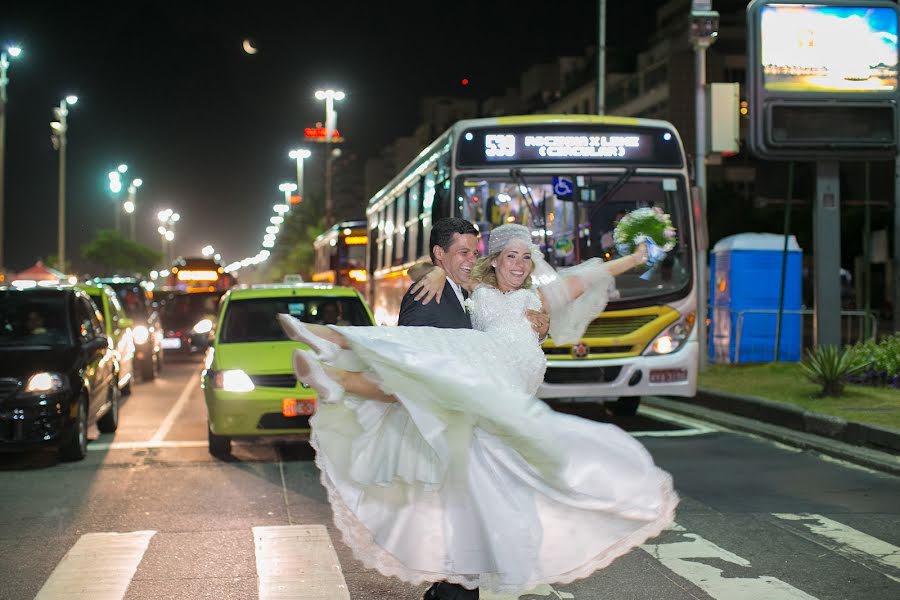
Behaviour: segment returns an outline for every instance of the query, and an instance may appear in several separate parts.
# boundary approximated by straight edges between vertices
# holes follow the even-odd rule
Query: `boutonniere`
[[[472,298],[466,298],[463,303],[463,307],[466,313],[470,313],[474,310],[475,304]]]

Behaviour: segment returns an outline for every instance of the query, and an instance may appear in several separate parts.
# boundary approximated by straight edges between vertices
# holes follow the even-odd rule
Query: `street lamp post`
[[[296,191],[299,187],[295,184],[286,182],[281,184],[280,184],[278,189],[284,193],[285,201],[285,205],[290,206],[290,199],[292,192]]]
[[[171,250],[171,243],[175,237],[174,229],[176,224],[180,219],[179,213],[175,212],[171,209],[166,209],[159,212],[157,216],[161,224],[158,228],[158,232],[161,236],[161,243],[163,256],[167,267],[172,263]]]
[[[132,242],[136,241],[136,225],[135,221],[136,215],[136,195],[137,189],[142,185],[143,181],[139,178],[134,178],[128,188],[128,200],[124,203],[124,211],[130,215],[130,238]]]
[[[5,172],[4,168],[5,162],[5,113],[7,101],[7,93],[9,58],[15,58],[19,56],[21,52],[20,47],[10,47],[5,51],[0,54],[0,269],[2,269],[4,264],[4,214],[5,210],[4,206],[5,198],[4,194],[5,186]]]
[[[122,188],[121,176],[118,170],[114,170],[108,173],[109,183],[109,189],[113,195],[114,207],[115,230],[118,235],[120,232],[120,209],[118,195]]]
[[[70,95],[60,101],[60,106],[53,109],[54,119],[50,124],[52,132],[51,139],[54,147],[59,153],[59,176],[58,199],[58,266],[61,271],[66,272],[65,241],[65,171],[66,159],[68,106],[73,105],[78,101],[77,96]]]
[[[332,165],[333,159],[331,149],[332,138],[333,132],[336,128],[337,113],[334,108],[334,100],[344,100],[345,95],[343,91],[338,91],[329,89],[316,91],[315,96],[318,100],[325,100],[326,104],[326,120],[325,124],[326,132],[326,161],[325,184],[325,226],[329,227],[333,221],[332,210],[333,212],[332,193]]]
[[[301,201],[303,200],[304,191],[303,180],[303,161],[311,156],[311,152],[306,149],[296,149],[289,152],[289,157],[296,160],[297,182],[296,180],[297,190],[297,194]]]

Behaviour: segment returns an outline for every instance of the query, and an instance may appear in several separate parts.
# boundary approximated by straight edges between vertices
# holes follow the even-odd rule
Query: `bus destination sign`
[[[464,132],[459,145],[459,165],[464,166],[476,166],[482,164],[517,164],[551,162],[580,163],[589,162],[612,163],[624,162],[653,165],[681,166],[682,162],[676,139],[671,132],[661,128],[630,131],[626,128],[614,129],[607,127],[597,131],[581,126],[577,129],[570,128],[539,131],[534,128],[518,127],[471,130]]]

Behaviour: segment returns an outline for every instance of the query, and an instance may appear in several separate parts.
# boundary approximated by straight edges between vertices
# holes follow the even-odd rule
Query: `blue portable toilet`
[[[710,278],[711,294],[710,359],[716,363],[736,363],[771,362],[774,358],[784,236],[778,234],[758,233],[743,233],[727,237],[716,243],[711,254]],[[789,236],[783,309],[787,311],[799,311],[802,307],[802,252],[794,236]],[[799,361],[801,357],[802,314],[786,312],[782,317],[779,361]]]

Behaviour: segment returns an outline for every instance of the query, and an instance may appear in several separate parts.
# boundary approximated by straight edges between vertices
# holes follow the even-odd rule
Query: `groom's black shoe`
[[[445,582],[436,582],[424,593],[423,600],[479,600],[479,589],[469,590],[458,584],[452,584]]]

